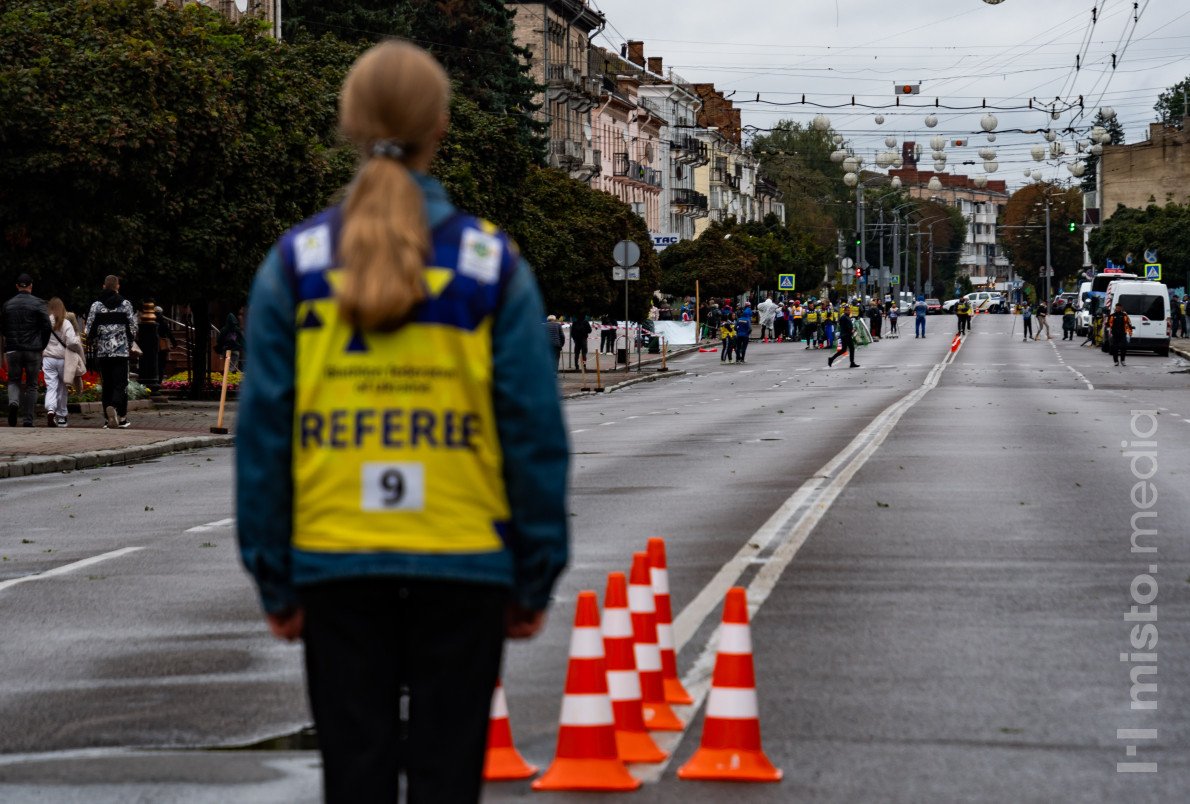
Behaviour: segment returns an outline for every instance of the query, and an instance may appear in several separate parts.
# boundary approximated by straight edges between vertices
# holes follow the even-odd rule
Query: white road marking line
[[[11,579],[0,582],[0,591],[25,582],[40,580],[72,572],[107,560],[125,555],[144,549],[141,545],[119,549],[51,569],[43,572]]]
[[[227,528],[235,523],[235,518],[228,518],[200,525],[187,529],[185,533],[202,533]]]
[[[1054,350],[1055,353],[1058,357],[1059,362],[1076,376],[1081,381],[1087,386],[1088,390],[1094,391],[1094,385],[1080,372],[1071,366],[1066,364],[1058,350],[1056,345],[1052,340],[1048,343]]]
[[[748,567],[760,564],[760,568],[747,588],[751,620],[772,592],[784,571],[838,496],[886,439],[905,413],[937,385],[944,369],[957,358],[958,350],[949,353],[931,369],[922,385],[883,410],[839,453],[808,480],[748,539],[737,553],[675,618],[673,628],[675,650],[681,651],[721,602],[728,588],[736,584]],[[691,669],[681,679],[695,701],[690,709],[680,708],[689,714],[688,725],[708,694],[716,653],[720,628],[716,626]],[[673,757],[686,732],[654,732],[654,740]],[[655,782],[664,774],[670,760],[635,770],[643,782]],[[776,547],[769,556],[757,559],[774,542]]]
[[[611,422],[605,422],[600,424],[599,426],[610,426],[615,424],[617,423],[613,421]]]
[[[582,433],[588,431],[585,429],[578,429],[570,431],[570,434],[577,434]]]

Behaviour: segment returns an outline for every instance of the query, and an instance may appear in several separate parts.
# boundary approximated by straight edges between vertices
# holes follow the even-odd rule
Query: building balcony
[[[568,170],[582,163],[584,158],[584,148],[580,143],[569,140],[551,140],[549,144],[549,161],[551,166]]]
[[[686,188],[677,188],[672,191],[672,204],[676,207],[682,208],[686,213],[693,213],[701,211],[705,212],[708,208],[708,200],[707,196],[692,189]]]
[[[661,188],[662,184],[662,177],[661,172],[635,161],[629,161],[626,178],[651,187]]]
[[[630,163],[627,152],[617,152],[613,154],[612,167],[612,175],[616,177],[627,177]]]
[[[707,144],[698,138],[688,134],[677,134],[671,142],[671,152],[675,161],[694,166],[709,164],[709,150]]]

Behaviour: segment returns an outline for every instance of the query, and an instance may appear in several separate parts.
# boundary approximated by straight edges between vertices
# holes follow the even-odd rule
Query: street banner
[[[664,337],[671,346],[678,345],[692,345],[697,343],[697,336],[696,323],[692,321],[656,321],[655,330],[657,334]]]

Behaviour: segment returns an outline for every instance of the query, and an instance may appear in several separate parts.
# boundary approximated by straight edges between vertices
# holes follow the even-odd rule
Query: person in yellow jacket
[[[469,802],[479,801],[489,713],[505,640],[536,634],[568,555],[566,493],[569,453],[537,282],[512,241],[494,226],[456,209],[428,170],[448,126],[449,78],[431,54],[407,42],[387,41],[361,55],[345,79],[339,107],[341,129],[363,159],[343,201],[286,232],[264,260],[252,286],[248,346],[251,358],[240,400],[236,458],[237,529],[242,561],[258,587],[268,626],[282,640],[303,640],[310,701],[322,758],[326,802],[397,802],[401,776],[410,801]]]
[[[818,328],[821,314],[814,304],[810,303],[806,309],[803,318],[803,327],[806,343],[805,350],[811,349],[817,337]]]
[[[955,311],[958,327],[958,335],[964,334],[968,331],[970,324],[971,308],[969,303],[965,299],[961,299],[955,306]]]
[[[736,339],[736,315],[733,313],[722,320],[719,330],[719,336],[722,343],[721,362],[733,362],[734,358]]]

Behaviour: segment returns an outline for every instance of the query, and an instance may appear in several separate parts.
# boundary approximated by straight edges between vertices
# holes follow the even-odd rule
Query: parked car
[[[1050,309],[1052,314],[1061,315],[1068,302],[1072,304],[1077,303],[1079,296],[1077,292],[1064,292],[1057,295],[1051,304]]]
[[[1163,358],[1169,354],[1171,328],[1170,309],[1167,286],[1159,282],[1131,280],[1118,280],[1109,284],[1105,297],[1105,310],[1112,311],[1118,303],[1130,317],[1133,329],[1128,346],[1129,350],[1150,349]],[[1108,351],[1106,338],[1102,350]]]
[[[926,309],[927,314],[936,314],[941,312],[942,308],[940,300],[936,298],[925,298]]]
[[[961,298],[966,300],[973,312],[1007,312],[1007,305],[1002,295],[998,292],[986,291],[975,291],[967,294]],[[942,312],[953,313],[955,307],[960,299],[956,298],[942,303]]]

